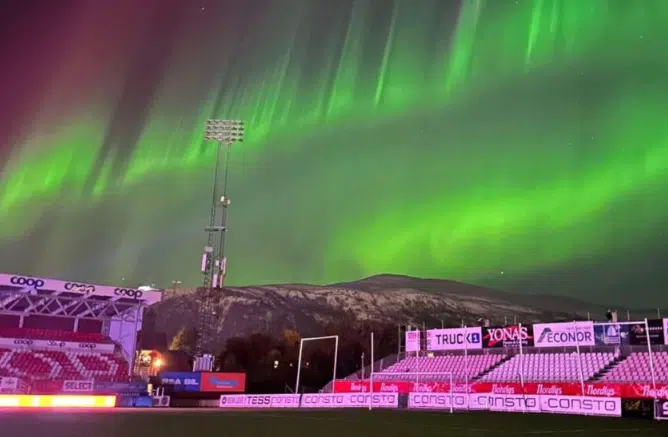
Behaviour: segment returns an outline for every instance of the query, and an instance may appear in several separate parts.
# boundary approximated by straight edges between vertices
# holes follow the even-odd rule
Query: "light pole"
[[[207,243],[204,249],[201,262],[201,270],[203,274],[203,285],[199,316],[199,327],[197,335],[196,356],[194,370],[210,370],[213,365],[213,357],[205,354],[210,340],[209,336],[213,317],[213,291],[222,287],[226,276],[227,260],[225,253],[227,209],[231,203],[227,195],[229,166],[232,144],[244,141],[244,122],[239,120],[209,120],[206,122],[204,139],[208,141],[216,141],[217,147],[209,225],[204,229],[207,233]],[[221,151],[226,146],[225,165],[223,171],[222,197],[218,198]],[[221,220],[216,224],[219,215]],[[216,243],[216,234],[219,235]]]

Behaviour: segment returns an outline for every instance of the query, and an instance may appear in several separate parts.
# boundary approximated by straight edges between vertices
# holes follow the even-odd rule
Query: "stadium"
[[[579,321],[503,326],[482,326],[404,331],[399,354],[373,359],[367,373],[337,376],[335,349],[331,383],[313,393],[300,390],[303,345],[312,341],[333,343],[338,350],[338,335],[301,339],[294,393],[245,393],[245,375],[210,371],[160,372],[153,359],[137,348],[137,333],[141,330],[143,310],[161,300],[161,291],[121,288],[52,279],[2,274],[0,278],[2,328],[0,332],[0,411],[7,429],[39,429],[51,421],[66,435],[79,435],[81,423],[99,426],[101,436],[110,429],[121,432],[113,420],[121,417],[123,426],[136,427],[144,435],[172,436],[191,426],[208,430],[232,429],[231,435],[298,435],[302,432],[335,435],[341,432],[359,436],[386,429],[391,436],[419,430],[422,435],[435,435],[447,428],[449,435],[527,435],[531,434],[562,435],[599,433],[606,430],[614,435],[659,435],[666,430],[656,423],[668,416],[668,318],[621,322],[613,312],[605,322]],[[654,419],[629,421],[628,416]],[[37,424],[29,425],[30,420],[38,417]]]

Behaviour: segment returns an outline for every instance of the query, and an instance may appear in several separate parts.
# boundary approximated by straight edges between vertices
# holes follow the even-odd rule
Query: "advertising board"
[[[666,400],[658,400],[656,401],[655,402],[655,419],[660,420],[668,420],[668,401]]]
[[[67,380],[63,382],[62,389],[63,392],[94,392],[94,383],[95,382],[91,381]]]
[[[116,396],[110,396],[67,395],[0,395],[0,408],[42,408],[46,407],[51,408],[114,408],[116,404]]]
[[[534,342],[533,333],[533,328],[531,325],[527,326],[513,325],[515,326],[505,326],[487,327],[483,328],[482,344],[484,348],[516,348],[522,345],[522,347],[528,347],[533,346]]]
[[[629,344],[629,329],[628,325],[622,325],[615,323],[606,323],[604,324],[598,324],[594,325],[595,344],[598,346],[623,345]]]
[[[543,324],[534,324],[533,326],[535,347],[543,348],[548,347],[562,347],[569,346],[573,347],[580,346],[595,346],[594,326],[593,322],[585,321],[583,322],[571,322]]]
[[[120,298],[136,300],[141,300],[151,304],[161,300],[162,294],[160,291],[155,291],[121,288],[99,285],[45,278],[41,278],[0,273],[0,286],[10,287],[14,289],[27,289],[58,292],[68,295],[90,296],[90,295],[114,298]]]
[[[38,350],[57,350],[80,351],[93,351],[103,353],[114,353],[114,344],[99,343],[71,342],[48,340],[38,340],[22,338],[0,338],[0,347],[9,349],[16,348],[24,348]]]
[[[174,392],[200,392],[201,382],[201,374],[194,372],[161,372],[158,376],[160,383],[171,387]]]
[[[301,408],[362,408],[372,406],[375,408],[398,408],[399,395],[395,393],[379,393],[375,394],[365,393],[345,393],[339,394],[335,393],[319,394],[303,394],[301,400]]]
[[[548,413],[559,414],[569,414],[598,416],[617,417],[621,417],[621,398],[613,398],[570,396],[547,396],[539,396],[540,404],[540,411]]]
[[[664,330],[664,323],[663,319],[652,319],[647,321],[647,327],[644,321],[630,325],[629,330],[629,345],[641,345],[646,346],[648,342],[648,335],[650,345],[662,345],[665,343]]]
[[[664,344],[668,345],[668,318],[664,318],[663,321],[663,326],[664,340]]]
[[[421,333],[418,329],[413,331],[406,331],[405,336],[405,348],[406,352],[417,352],[421,350],[420,345]]]
[[[236,409],[255,409],[270,408],[274,409],[279,408],[299,408],[301,395],[285,394],[261,394],[257,395],[221,395],[219,402],[219,408]]]
[[[410,393],[408,399],[408,409],[442,409],[471,410],[485,410],[499,412],[514,412],[586,415],[598,416],[621,417],[621,398],[602,397],[547,395],[512,394],[478,393]]]
[[[114,382],[110,381],[98,381],[100,380],[94,382],[94,391],[99,394],[103,393],[125,395],[142,395],[147,393],[148,388],[146,383],[138,381],[134,382],[124,382],[118,381]]]
[[[436,393],[414,392],[409,394],[408,399],[408,409],[441,409],[445,410],[456,409],[468,409],[468,395],[464,393]]]
[[[482,349],[482,327],[472,327],[470,328],[437,329],[427,330],[427,349],[431,351],[457,350],[472,349]]]
[[[234,393],[243,393],[246,388],[246,375],[243,373],[225,373],[203,372],[201,374],[200,391],[205,392]]]

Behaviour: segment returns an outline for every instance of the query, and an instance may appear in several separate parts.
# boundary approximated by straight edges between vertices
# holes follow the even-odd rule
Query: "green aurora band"
[[[174,278],[196,285],[210,195],[213,148],[202,141],[202,126],[207,118],[237,118],[247,120],[248,137],[232,158],[228,283],[306,282],[331,283],[384,272],[451,279],[528,292],[558,292],[592,299],[657,304],[663,268],[648,261],[668,240],[662,231],[668,215],[665,199],[668,194],[668,0],[466,0],[460,8],[445,0],[274,1],[264,1],[262,13],[253,12],[251,29],[239,30],[232,45],[214,39],[195,48],[196,13],[185,16],[166,68],[151,96],[136,139],[117,134],[109,147],[109,133],[125,77],[122,71],[63,111],[59,103],[75,69],[76,56],[57,72],[51,89],[15,144],[0,181],[1,236],[7,269],[92,281],[151,280],[165,286]],[[624,295],[640,271],[645,280],[635,295]],[[11,256],[27,237],[31,256]]]

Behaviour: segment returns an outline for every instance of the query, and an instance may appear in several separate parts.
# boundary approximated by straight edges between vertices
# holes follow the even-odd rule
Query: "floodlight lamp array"
[[[245,123],[240,120],[208,120],[206,123],[205,134],[204,136],[205,140],[214,140],[220,142],[227,143],[242,142],[244,137],[245,129]]]

